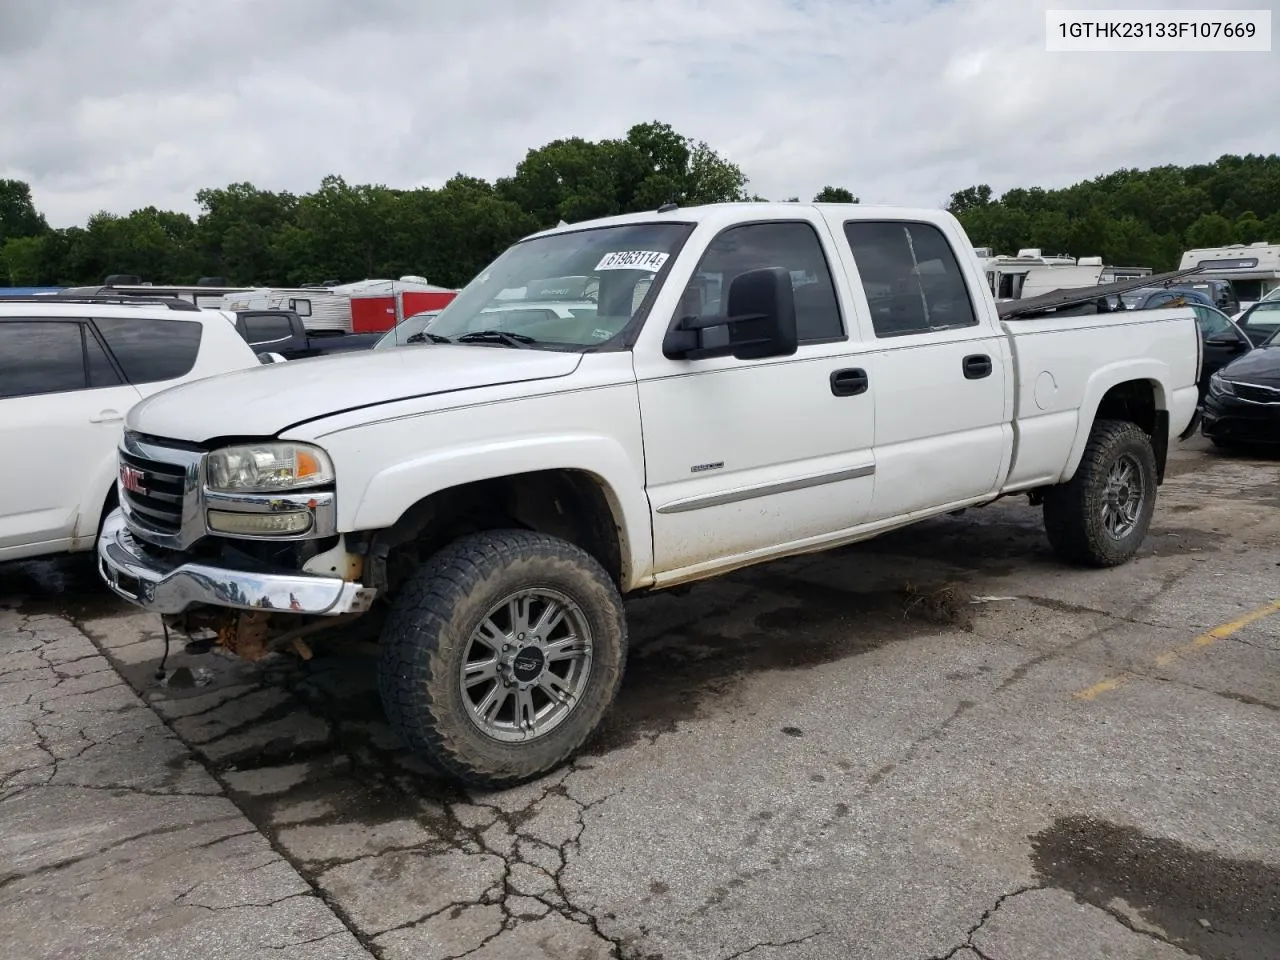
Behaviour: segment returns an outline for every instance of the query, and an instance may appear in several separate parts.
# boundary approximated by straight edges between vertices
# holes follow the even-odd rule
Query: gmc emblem
[[[144,473],[128,464],[122,464],[120,471],[120,476],[123,487],[128,491],[144,496],[148,492],[144,482]]]

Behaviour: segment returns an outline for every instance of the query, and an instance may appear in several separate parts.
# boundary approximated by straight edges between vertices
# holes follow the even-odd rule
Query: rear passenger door
[[[937,224],[922,221],[851,219],[834,222],[866,300],[870,330],[866,334],[876,345],[868,371],[875,396],[875,491],[869,521],[887,520],[921,510],[978,498],[997,489],[1012,451],[1011,357],[992,313],[978,310],[991,302],[978,296],[983,278],[975,266],[966,272],[948,237]]]
[[[102,476],[102,463],[113,460],[125,413],[141,397],[137,390],[126,383],[89,324],[78,320],[5,320],[0,323],[0,561],[67,549],[75,536],[95,532],[106,495],[111,489],[115,469]]]

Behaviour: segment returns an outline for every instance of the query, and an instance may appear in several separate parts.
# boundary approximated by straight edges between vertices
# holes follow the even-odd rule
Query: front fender
[[[354,501],[357,505],[353,515],[338,519],[342,531],[368,531],[391,527],[414,504],[432,494],[461,485],[537,471],[574,470],[596,477],[610,504],[618,530],[620,546],[634,588],[651,577],[653,561],[651,519],[644,489],[643,465],[634,461],[617,441],[600,435],[556,435],[484,441],[439,449],[397,463],[373,474],[362,493]]]
[[[1168,364],[1158,360],[1147,358],[1119,360],[1100,368],[1091,375],[1084,388],[1077,421],[1077,428],[1069,454],[1058,482],[1065,483],[1072,478],[1082,459],[1102,400],[1108,391],[1119,384],[1132,381],[1145,381],[1153,387],[1156,409],[1169,412],[1172,433],[1180,432],[1194,410],[1195,384],[1190,385],[1193,401],[1184,418],[1180,408],[1185,404],[1178,391],[1170,390],[1172,373]]]

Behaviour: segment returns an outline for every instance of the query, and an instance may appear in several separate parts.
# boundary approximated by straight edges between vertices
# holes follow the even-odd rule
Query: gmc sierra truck
[[[1072,311],[1061,296],[1037,315],[1021,303],[996,306],[961,224],[942,210],[747,202],[640,213],[557,227],[518,241],[478,275],[424,330],[431,347],[344,355],[229,374],[168,390],[132,408],[119,451],[119,505],[99,539],[100,572],[113,590],[189,636],[216,634],[219,644],[248,659],[290,650],[309,655],[304,637],[357,616],[380,615],[379,691],[390,721],[407,743],[445,774],[490,789],[530,780],[566,762],[598,725],[619,690],[628,644],[623,598],[682,585],[764,561],[846,545],[921,520],[1019,493],[1041,507],[1049,543],[1065,562],[1108,568],[1133,558],[1149,529],[1170,441],[1194,427],[1201,342],[1190,307],[1107,314],[1101,286],[1096,313]],[[569,278],[566,310],[543,310],[556,278]],[[581,277],[596,281],[590,303],[581,302]],[[538,299],[539,310],[514,309],[526,296]]]

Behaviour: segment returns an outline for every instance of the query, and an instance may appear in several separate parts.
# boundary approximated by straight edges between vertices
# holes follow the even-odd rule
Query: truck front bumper
[[[127,528],[122,511],[117,509],[105,520],[97,546],[99,572],[110,589],[125,600],[158,614],[179,614],[199,605],[258,611],[271,609],[284,613],[336,616],[367,611],[376,591],[359,583],[291,571],[242,570],[197,563],[175,562],[135,539]]]

